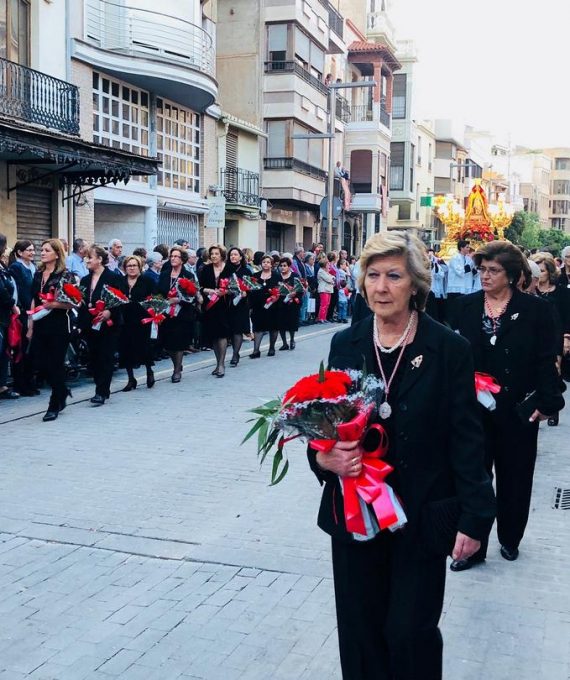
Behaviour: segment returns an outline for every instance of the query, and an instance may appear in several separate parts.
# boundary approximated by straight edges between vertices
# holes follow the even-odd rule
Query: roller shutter
[[[52,237],[52,191],[49,189],[26,186],[17,189],[17,239],[30,239],[38,249],[42,241]]]

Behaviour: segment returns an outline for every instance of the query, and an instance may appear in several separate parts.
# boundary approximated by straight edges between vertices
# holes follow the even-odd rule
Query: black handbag
[[[461,508],[458,497],[451,497],[430,502],[423,507],[420,520],[420,535],[424,548],[428,553],[440,556],[450,555],[455,544]]]

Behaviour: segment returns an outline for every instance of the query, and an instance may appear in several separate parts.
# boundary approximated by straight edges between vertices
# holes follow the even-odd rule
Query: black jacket
[[[442,501],[457,497],[460,508],[458,530],[477,540],[487,535],[494,519],[495,507],[492,485],[484,467],[483,454],[483,434],[475,395],[473,365],[468,342],[422,312],[414,341],[407,352],[408,356],[423,358],[417,369],[407,360],[390,418],[392,435],[386,460],[395,468],[395,484],[388,475],[386,482],[391,483],[400,497],[409,522],[402,532],[407,539],[415,543],[426,515]],[[372,340],[372,315],[334,336],[329,355],[329,367],[341,369],[363,369],[372,372],[377,366]],[[309,461],[314,472],[325,486],[319,512],[318,524],[326,532],[342,540],[351,540],[352,536],[345,531],[341,490],[337,476],[331,473],[323,473],[316,464],[314,452],[309,448]]]
[[[15,282],[18,294],[18,305],[23,313],[31,308],[32,296],[32,288],[33,276],[32,272],[28,269],[20,261],[16,261],[11,264],[8,270],[14,281]]]
[[[503,388],[496,396],[497,408],[493,415],[499,420],[511,416],[516,405],[536,389],[538,410],[549,415],[563,409],[564,401],[560,392],[558,375],[555,367],[556,349],[553,317],[547,302],[536,297],[515,290],[502,319],[495,346],[491,347],[488,336],[482,332],[482,320],[484,308],[484,295],[483,290],[457,299],[453,311],[450,326],[468,340],[472,348],[475,370],[491,374]]]
[[[0,324],[7,326],[10,320],[11,312],[14,305],[14,284],[6,268],[0,263]]]
[[[126,294],[127,290],[126,277],[117,274],[105,267],[92,294],[90,294],[92,276],[91,272],[86,276],[81,279],[80,286],[84,291],[85,303],[79,309],[79,322],[81,327],[87,330],[92,327],[93,317],[88,311],[89,306],[94,306],[97,301],[101,298],[103,286],[106,285],[119,289]],[[111,309],[111,318],[113,325],[109,326],[104,322],[100,328],[105,332],[109,330],[115,331],[122,323],[122,313],[121,306]]]

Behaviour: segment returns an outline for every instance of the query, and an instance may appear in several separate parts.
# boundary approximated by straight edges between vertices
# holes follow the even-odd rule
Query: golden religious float
[[[505,198],[504,194],[499,195],[497,204],[489,205],[487,198],[480,179],[476,179],[467,200],[467,206],[463,209],[453,194],[435,197],[434,202],[437,216],[446,228],[445,237],[440,246],[439,256],[445,259],[452,257],[457,251],[457,241],[466,239],[475,249],[483,244],[497,239],[504,240],[504,231],[511,223],[514,212],[511,206],[505,203]]]

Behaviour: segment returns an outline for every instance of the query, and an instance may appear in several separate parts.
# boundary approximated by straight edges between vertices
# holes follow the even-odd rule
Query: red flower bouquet
[[[269,309],[274,303],[278,301],[281,296],[280,289],[277,287],[273,287],[267,292],[269,293],[264,306],[264,309]]]
[[[230,280],[229,278],[220,278],[217,287],[221,294],[214,293],[210,295],[209,300],[206,306],[206,310],[210,309],[218,302],[220,298],[224,296],[229,292]]]
[[[299,279],[295,279],[292,285],[285,282],[280,282],[279,285],[280,294],[283,296],[285,305],[293,303],[300,304],[300,298],[304,294],[305,290],[300,280]]]
[[[496,402],[493,395],[498,393],[501,391],[501,387],[493,376],[479,372],[475,372],[475,384],[477,399],[482,405],[490,411],[494,411],[496,407]]]
[[[43,302],[58,302],[75,306],[79,306],[83,301],[83,293],[79,287],[71,283],[62,277],[57,289],[53,288],[46,294],[40,293],[39,296]],[[48,315],[52,310],[47,308],[43,305],[34,307],[28,314],[34,322]]]
[[[198,292],[198,288],[194,280],[185,278],[178,278],[176,282],[169,292],[168,294],[168,298],[177,298],[184,302],[189,303],[195,302]],[[174,317],[178,315],[181,309],[180,304],[171,304],[168,311],[170,318]]]
[[[96,321],[97,317],[104,311],[109,311],[124,304],[129,304],[129,298],[120,290],[105,283],[102,290],[101,297],[88,311],[93,316],[92,329],[97,331],[101,329],[103,321]],[[110,319],[106,319],[106,326],[112,326],[114,322]]]
[[[229,291],[233,296],[233,305],[237,305],[251,290],[258,290],[262,288],[262,285],[248,276],[239,277],[234,272],[229,284]]]
[[[364,451],[361,474],[356,478],[341,478],[344,500],[346,526],[348,531],[369,537],[374,528],[396,530],[406,523],[405,514],[393,491],[384,480],[393,468],[382,460],[387,451],[387,435],[381,425],[368,425],[378,399],[378,390],[383,390],[383,384],[373,376],[367,376],[359,371],[325,371],[322,363],[319,373],[302,378],[286,392],[283,398],[273,400],[251,411],[258,416],[242,443],[257,434],[257,449],[261,464],[274,448],[271,478],[271,486],[279,483],[287,473],[290,464],[284,456],[285,443],[300,437],[305,438],[313,449],[326,453],[330,452],[337,441],[360,441]],[[368,505],[372,506],[375,514],[370,518]]]
[[[169,310],[169,304],[162,296],[156,295],[158,296],[148,296],[145,300],[138,303],[144,308],[148,315],[148,317],[141,319],[141,323],[144,325],[151,323],[150,339],[158,339],[158,327],[167,317],[166,315]]]

